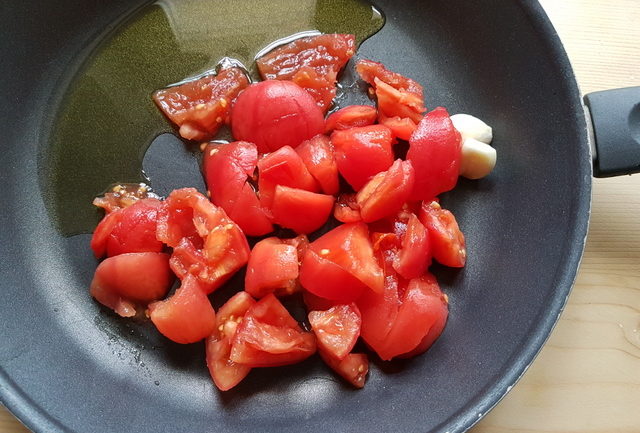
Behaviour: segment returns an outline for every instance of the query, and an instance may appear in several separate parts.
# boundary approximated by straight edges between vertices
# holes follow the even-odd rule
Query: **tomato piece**
[[[427,351],[441,334],[446,324],[448,316],[448,298],[443,295],[444,303],[446,305],[436,304],[440,307],[436,312],[436,318],[427,334],[421,341],[416,348],[404,354],[397,356],[400,358],[410,358],[421,354]]]
[[[337,193],[339,189],[339,185],[338,170],[334,155],[333,147],[328,137],[324,135],[318,135],[301,143],[295,150],[300,156],[309,171],[319,184],[322,190],[326,194],[333,195]]]
[[[260,236],[273,231],[273,227],[260,205],[256,193],[247,179],[253,175],[256,168],[258,157],[257,149],[254,144],[246,142],[233,142],[226,144],[210,144],[204,149],[203,168],[208,189],[213,203],[223,208],[230,218],[238,224],[245,234],[253,236]]]
[[[154,92],[153,99],[157,106],[165,115],[170,120],[179,127],[179,133],[185,139],[203,141],[214,136],[222,124],[227,121],[233,102],[240,92],[250,84],[243,70],[236,67],[231,67],[220,71],[216,74],[207,75],[201,78]]]
[[[142,199],[149,198],[159,198],[151,192],[149,187],[142,183],[125,183],[115,185],[101,197],[96,197],[93,201],[93,205],[103,208],[106,214],[129,206]]]
[[[101,258],[106,254],[107,248],[107,242],[114,228],[118,223],[121,215],[118,208],[116,211],[112,211],[106,214],[98,224],[92,236],[90,246],[96,258]]]
[[[362,79],[374,87],[376,78],[398,90],[404,91],[418,97],[422,100],[423,98],[423,89],[421,85],[415,81],[402,75],[387,69],[382,63],[376,62],[366,59],[360,59],[356,64],[356,70]]]
[[[300,282],[303,287],[311,293],[319,297],[331,300],[345,302],[350,302],[358,298],[362,292],[367,290],[367,286],[361,281],[341,266],[325,258],[309,249],[305,254],[300,271]]]
[[[416,124],[422,120],[425,108],[422,104],[422,99],[414,95],[398,90],[375,77],[374,84],[378,105],[378,109],[385,117],[397,117],[401,119],[408,119]]]
[[[335,130],[342,130],[357,127],[372,125],[376,123],[377,111],[375,107],[364,105],[352,105],[340,109],[328,116],[325,122],[325,133],[329,133]]]
[[[273,221],[282,227],[289,228],[300,234],[306,234],[311,233],[323,226],[326,222],[333,211],[334,197],[329,195],[319,194],[299,189],[277,185],[272,205]]]
[[[466,260],[466,245],[464,236],[454,216],[450,211],[443,209],[437,201],[423,202],[419,215],[420,220],[428,231],[429,237],[429,242],[431,246],[432,256],[441,264],[452,267],[464,267]]]
[[[255,143],[260,153],[272,152],[284,146],[296,147],[302,142],[324,131],[324,117],[311,95],[295,83],[285,81],[269,80],[252,84],[240,94],[233,108],[231,116],[233,135],[236,139]]]
[[[320,355],[326,364],[339,375],[352,385],[358,388],[363,388],[366,380],[366,376],[369,370],[369,364],[367,354],[351,353],[341,360],[336,359],[319,351]]]
[[[255,367],[275,366],[296,363],[312,355],[316,350],[316,343],[313,333],[305,332],[272,293],[263,298],[248,310],[238,327],[232,341],[232,347],[230,359],[234,362]]]
[[[216,318],[214,310],[207,296],[198,283],[197,279],[193,275],[189,275],[183,280],[181,285],[172,296],[165,300],[149,304],[149,317],[160,333],[174,342],[184,344],[197,342],[211,335],[216,326]]]
[[[417,124],[410,118],[403,118],[396,116],[388,117],[381,113],[378,113],[378,122],[383,125],[390,129],[394,138],[398,138],[403,140],[408,141],[413,133],[417,128]]]
[[[160,252],[164,247],[163,243],[156,239],[157,216],[162,204],[159,200],[152,198],[139,200],[127,207],[114,212],[119,214],[116,223],[112,228],[106,239],[106,252],[107,256],[113,256],[124,253],[143,252]]]
[[[316,337],[318,349],[335,358],[341,360],[345,358],[353,348],[360,334],[361,319],[359,310],[354,303],[346,305],[337,305],[325,311],[312,311],[308,314],[309,322]]]
[[[361,314],[361,335],[364,341],[372,348],[380,347],[385,344],[388,335],[397,317],[399,307],[401,303],[398,293],[398,277],[392,272],[390,273],[385,273],[385,281],[384,288],[382,293],[377,293],[370,291],[366,291],[362,295],[356,302]]]
[[[336,94],[335,86],[338,74],[355,52],[355,35],[335,34],[324,34],[322,35],[300,38],[273,50],[256,60],[258,68],[263,79],[268,80],[275,79],[293,81],[305,89],[314,99],[319,107],[325,112],[330,106]]]
[[[211,376],[216,386],[222,391],[231,389],[247,376],[250,371],[251,367],[233,362],[230,358],[232,346],[231,342],[239,324],[243,319],[244,315],[255,303],[252,297],[245,292],[239,292],[229,299],[218,311],[216,315],[216,326],[212,334],[206,339],[206,361]]]
[[[403,161],[398,158],[387,171],[378,173],[366,184],[362,188],[356,196],[356,201],[360,209],[360,214],[364,222],[372,222],[392,215],[397,213],[408,199],[413,190],[415,178],[414,170],[410,161]]]
[[[334,211],[334,217],[339,221],[343,223],[353,223],[362,221],[362,217],[360,213],[360,207],[356,200],[356,194],[350,193],[343,193],[338,198],[335,204]]]
[[[245,291],[256,298],[262,298],[268,294],[278,290],[288,294],[293,293],[296,289],[299,272],[299,264],[298,251],[295,246],[286,244],[277,238],[273,237],[259,241],[253,248],[249,258],[245,280]]]
[[[173,280],[173,276],[169,269],[169,258],[167,254],[152,252],[127,253],[108,258],[101,262],[97,268],[90,287],[90,294],[102,304],[112,309],[122,317],[130,317],[136,314],[135,304],[145,304],[160,299],[165,296],[169,289]]]
[[[307,168],[301,157],[289,146],[285,146],[272,153],[266,155],[261,158],[258,163],[259,175],[258,185],[260,196],[260,202],[263,207],[269,208],[271,207],[276,188],[279,185],[315,192],[319,191],[320,187]]]
[[[339,172],[352,187],[357,191],[377,173],[387,170],[393,163],[392,135],[390,129],[382,125],[369,126],[333,132],[331,136],[331,141],[335,148],[335,156]]]
[[[431,200],[441,193],[453,189],[457,182],[461,156],[461,142],[460,133],[454,128],[446,108],[438,107],[426,115],[420,122],[409,142],[410,146],[407,155],[407,160],[411,161],[417,174],[411,200]]]
[[[426,229],[417,216],[411,213],[406,226],[406,230],[402,238],[402,243],[398,253],[393,262],[393,267],[399,275],[406,279],[410,279],[417,278],[424,274],[430,264],[431,260],[429,241],[429,235]]]

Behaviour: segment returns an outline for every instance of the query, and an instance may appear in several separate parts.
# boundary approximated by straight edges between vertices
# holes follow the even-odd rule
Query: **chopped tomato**
[[[136,304],[145,304],[160,299],[165,296],[169,289],[173,280],[173,276],[169,269],[169,258],[167,254],[152,252],[126,253],[105,259],[97,268],[90,287],[90,294],[102,304],[112,309],[122,317],[130,317],[136,315]]]
[[[339,301],[350,302],[358,298],[367,287],[376,292],[382,291],[384,283],[382,271],[376,261],[368,235],[368,229],[364,223],[353,223],[339,226],[311,243],[303,261],[300,271],[300,281],[304,288],[318,296]]]
[[[404,161],[397,159],[388,170],[377,174],[367,183],[362,188],[356,195],[356,201],[359,207],[361,217],[364,222],[372,222],[392,215],[397,213],[408,199],[413,190],[415,176],[413,167],[410,161]]]
[[[299,261],[297,248],[293,245],[287,244],[274,236],[260,241],[253,248],[248,262],[245,280],[245,291],[256,298],[261,298],[272,292],[277,291],[288,294],[293,293],[296,289],[299,272]]]
[[[157,198],[156,194],[153,194],[148,186],[142,183],[125,183],[115,185],[101,197],[96,197],[93,201],[93,205],[103,208],[106,214],[108,214],[116,210],[127,207],[135,203],[136,201],[147,198]]]
[[[381,63],[365,59],[360,59],[356,64],[356,70],[362,79],[372,86],[374,86],[375,77],[398,90],[403,91],[423,99],[423,89],[420,84],[413,80],[395,72],[389,70]]]
[[[163,301],[155,302],[149,305],[149,315],[151,320],[160,332],[166,337],[175,342],[184,344],[197,342],[211,335],[216,325],[216,318],[214,310],[207,296],[198,283],[197,279],[192,274],[183,279],[182,284],[171,297]]]
[[[362,217],[360,213],[360,207],[356,201],[356,194],[350,193],[342,193],[338,198],[335,204],[334,211],[334,217],[339,221],[343,223],[353,223],[362,221]]]
[[[377,115],[377,111],[375,107],[364,105],[352,105],[340,109],[329,115],[325,122],[325,133],[329,133],[335,130],[341,130],[372,125],[376,122]]]
[[[466,260],[466,248],[465,239],[454,216],[450,211],[443,209],[437,201],[424,202],[420,211],[419,218],[428,231],[432,255],[441,264],[452,267],[464,267]]]
[[[441,193],[453,189],[457,183],[461,154],[461,140],[459,132],[454,128],[446,109],[440,107],[428,113],[420,123],[409,141],[410,145],[406,159],[412,161],[416,174],[416,179],[412,196],[412,200],[431,200]]]
[[[233,135],[236,139],[255,143],[260,153],[272,152],[284,146],[296,147],[302,142],[324,131],[324,118],[322,112],[315,103],[314,99],[303,89],[295,83],[285,81],[269,80],[252,84],[240,94],[233,108],[231,118]]]
[[[423,118],[425,108],[422,104],[422,99],[412,94],[398,90],[375,77],[374,83],[376,98],[377,96],[378,109],[384,116],[392,118],[397,117],[401,119],[406,119],[410,120],[416,124]]]
[[[301,38],[277,48],[256,60],[262,78],[268,80],[275,79],[292,81],[299,85],[312,95],[319,107],[325,112],[330,106],[336,94],[335,86],[338,74],[355,52],[355,39],[354,35],[336,34],[325,34],[321,35]]]
[[[402,237],[401,246],[393,262],[393,267],[399,275],[406,279],[411,279],[420,277],[427,269],[431,261],[429,242],[429,235],[425,227],[412,212],[408,218],[405,231]]]
[[[230,218],[238,224],[245,234],[252,236],[260,236],[273,231],[273,227],[260,205],[256,194],[248,180],[253,175],[256,168],[258,157],[257,149],[254,144],[246,142],[233,142],[226,144],[210,144],[204,149],[203,168],[208,189],[213,203],[223,208]]]
[[[302,159],[308,170],[320,185],[322,191],[326,194],[334,195],[339,191],[339,185],[338,170],[334,155],[333,147],[328,137],[324,135],[318,135],[303,142],[295,149]]]
[[[239,325],[233,338],[230,359],[234,362],[254,367],[262,367],[292,364],[300,361],[312,355],[316,350],[316,342],[313,333],[303,331],[300,326],[273,294],[269,294],[249,309]]]
[[[313,332],[315,333],[319,350],[339,360],[344,359],[353,348],[360,334],[360,330],[361,320],[360,313],[356,305],[352,303],[347,305],[337,305],[325,311],[311,311],[308,316]]]
[[[381,113],[378,113],[378,122],[383,125],[390,129],[394,138],[398,138],[403,140],[408,141],[413,133],[417,128],[417,123],[409,118],[403,118],[396,116],[388,117]]]
[[[392,135],[390,130],[381,124],[332,132],[331,141],[335,148],[335,156],[339,172],[352,187],[357,191],[376,174],[389,168],[393,162]]]
[[[394,272],[385,272],[385,279],[383,293],[377,293],[370,291],[366,291],[362,295],[356,302],[361,314],[361,335],[364,341],[372,348],[380,347],[385,344],[388,335],[398,315],[398,309],[401,303],[398,292],[398,279]]]
[[[228,118],[233,102],[240,92],[250,84],[243,70],[235,66],[204,77],[154,92],[153,97],[154,101],[163,113],[174,123],[179,127],[180,135],[185,139],[203,141],[214,136],[223,123],[228,122]]]
[[[289,228],[300,234],[307,234],[313,232],[321,227],[325,224],[332,212],[335,198],[329,195],[319,194],[299,189],[277,185],[271,209],[273,216],[273,221],[282,227]]]
[[[339,360],[327,355],[320,351],[319,353],[326,364],[349,383],[358,388],[363,388],[366,380],[366,376],[369,369],[369,364],[367,354],[351,353],[341,360]]]
[[[271,207],[276,188],[279,185],[314,192],[319,191],[320,187],[307,168],[301,157],[289,146],[285,146],[272,153],[265,155],[258,161],[259,177],[258,183],[260,198],[260,203],[267,208]]]
[[[243,319],[245,314],[255,303],[252,297],[245,292],[239,292],[228,300],[218,311],[216,315],[216,326],[212,334],[206,339],[206,361],[211,376],[215,384],[220,390],[225,391],[234,387],[250,373],[251,367],[233,362],[230,357],[232,347],[231,342],[236,332],[237,326]]]

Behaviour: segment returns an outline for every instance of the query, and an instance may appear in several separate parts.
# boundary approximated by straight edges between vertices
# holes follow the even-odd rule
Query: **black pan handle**
[[[589,110],[592,124],[595,142],[595,148],[593,152],[594,177],[607,177],[630,174],[640,172],[640,87],[630,87],[618,89],[595,92],[585,95],[584,100]]]

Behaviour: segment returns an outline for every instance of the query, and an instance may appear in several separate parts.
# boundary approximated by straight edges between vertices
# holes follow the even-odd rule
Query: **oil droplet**
[[[55,120],[49,135],[49,146],[41,157],[42,165],[40,181],[50,215],[61,233],[67,235],[91,232],[103,214],[90,203],[113,182],[148,182],[142,171],[142,161],[148,145],[160,134],[174,131],[154,105],[150,96],[154,90],[210,70],[223,58],[236,59],[246,66],[253,77],[257,78],[254,56],[269,43],[296,33],[307,31],[355,34],[358,44],[378,31],[384,24],[384,16],[364,0],[256,0],[249,2],[236,2],[225,0],[160,0],[133,14],[105,39],[100,42],[71,81],[60,106],[55,109]],[[194,153],[198,152],[197,146],[191,146]]]
[[[160,384],[160,382],[156,380],[155,382],[154,380],[154,384],[157,386],[161,385]]]

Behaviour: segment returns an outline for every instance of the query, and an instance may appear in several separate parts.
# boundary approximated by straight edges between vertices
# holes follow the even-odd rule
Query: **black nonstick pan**
[[[480,181],[460,180],[458,188],[442,197],[443,203],[455,213],[467,238],[468,264],[460,272],[438,267],[434,271],[450,300],[450,317],[444,334],[427,353],[415,359],[385,363],[374,361],[366,388],[355,391],[335,378],[316,356],[293,367],[255,370],[241,385],[222,395],[210,382],[201,345],[179,346],[159,337],[149,323],[121,320],[93,301],[86,291],[97,263],[88,249],[90,234],[72,235],[60,229],[60,214],[73,223],[76,211],[58,212],[76,198],[90,178],[82,173],[100,173],[110,162],[97,148],[94,159],[65,154],[67,171],[76,182],[66,186],[63,200],[52,205],[48,173],[57,156],[52,153],[52,131],[74,77],[101,42],[126,23],[146,2],[139,0],[33,0],[0,4],[0,129],[2,204],[0,208],[0,400],[35,432],[206,432],[272,431],[465,432],[495,405],[526,370],[546,340],[562,310],[574,280],[588,229],[592,173],[604,176],[634,172],[640,168],[640,91],[629,89],[588,95],[586,110],[561,43],[539,4],[532,0],[477,0],[379,1],[375,4],[386,16],[385,26],[361,45],[357,55],[377,60],[425,85],[426,105],[479,116],[493,127],[499,163],[491,176]],[[162,166],[162,149],[172,148],[170,136],[160,141],[156,157],[144,161],[152,180],[164,185],[188,184],[192,167],[189,153],[167,156],[172,161]],[[270,2],[227,2],[259,10]],[[101,89],[104,100],[108,102],[113,89]],[[119,179],[104,179],[104,186]]]

